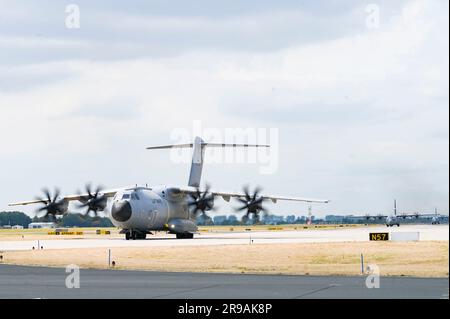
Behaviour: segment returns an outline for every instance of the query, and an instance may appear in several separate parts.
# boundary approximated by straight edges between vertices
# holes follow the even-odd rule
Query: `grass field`
[[[421,241],[417,242],[367,242],[259,244],[210,246],[136,247],[111,248],[112,258],[116,263],[116,269],[134,269],[158,271],[177,271],[282,274],[337,275],[357,275],[361,273],[360,254],[364,255],[365,264],[375,264],[379,266],[382,275],[393,276],[448,277],[449,261],[449,241]],[[63,267],[69,264],[76,264],[83,268],[108,268],[108,250],[104,248],[85,248],[81,249],[68,249],[0,252],[3,257],[0,263],[27,265],[37,265]],[[97,228],[71,228],[70,231],[82,231],[84,235],[47,235],[48,229],[0,230],[0,241],[17,240],[53,240],[97,238],[124,238],[117,228],[101,228],[110,231],[111,235],[96,235]],[[359,225],[280,225],[276,226],[264,225],[255,225],[251,226],[202,226],[199,230],[203,233],[255,231],[285,231],[317,229],[329,230],[338,228],[359,227]],[[165,236],[163,232],[157,234]]]
[[[342,243],[273,244],[235,245],[213,246],[123,248],[111,248],[112,258],[116,263],[116,269],[133,269],[159,271],[176,271],[279,274],[323,275],[361,275],[360,253],[364,254],[365,264],[377,264],[382,275],[391,276],[448,277],[449,265],[449,241],[428,241],[424,242],[365,242]],[[76,264],[83,268],[108,268],[108,250],[104,248],[90,248],[88,249],[72,249],[25,251],[3,252],[3,263],[12,264],[63,267],[70,264]]]

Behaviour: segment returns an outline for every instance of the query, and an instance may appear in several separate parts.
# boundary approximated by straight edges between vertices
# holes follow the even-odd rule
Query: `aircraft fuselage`
[[[158,231],[165,230],[177,234],[191,234],[197,231],[197,227],[195,221],[189,212],[187,196],[172,193],[170,188],[163,186],[149,188],[140,188],[129,190],[118,191],[113,198],[109,217],[115,226],[123,229],[125,233],[130,232],[137,232],[141,234],[145,234],[151,231]],[[132,238],[135,239],[143,239],[141,238]]]

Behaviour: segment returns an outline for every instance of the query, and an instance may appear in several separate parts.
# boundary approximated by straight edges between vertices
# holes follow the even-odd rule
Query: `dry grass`
[[[428,241],[426,242],[379,242],[333,243],[277,244],[230,245],[218,246],[121,248],[111,248],[113,258],[118,269],[133,269],[159,271],[225,272],[232,273],[298,274],[321,275],[359,275],[361,270],[360,253],[364,254],[365,264],[378,264],[382,275],[393,276],[448,277],[449,261],[449,241]],[[84,268],[107,268],[108,250],[104,248],[92,248],[90,249],[74,249],[31,251],[19,251],[3,253],[3,262],[9,264],[63,266],[74,263]]]

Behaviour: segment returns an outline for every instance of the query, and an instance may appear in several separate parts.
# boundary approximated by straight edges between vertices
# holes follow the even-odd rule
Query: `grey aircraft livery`
[[[393,214],[387,215],[380,214],[378,215],[353,216],[351,217],[354,219],[360,219],[364,218],[368,220],[375,220],[379,219],[380,220],[384,219],[387,227],[400,226],[402,220],[409,218],[414,218],[418,219],[419,217],[424,218],[431,218],[431,222],[433,225],[440,224],[440,220],[446,216],[442,215],[439,215],[436,208],[434,214],[425,214],[417,213],[409,214],[403,213],[399,215],[397,212],[397,202],[394,198],[394,203]]]
[[[125,187],[112,190],[103,190],[98,188],[92,192],[90,185],[86,186],[86,193],[61,197],[58,188],[52,196],[48,190],[44,189],[45,197],[33,200],[13,203],[9,206],[36,204],[44,205],[37,210],[37,214],[54,220],[68,212],[69,202],[78,200],[80,208],[86,208],[86,215],[98,216],[98,212],[106,211],[108,199],[112,199],[111,212],[107,215],[115,226],[120,228],[126,239],[143,239],[153,231],[167,231],[173,234],[178,238],[192,238],[198,230],[196,220],[200,213],[207,218],[206,212],[213,209],[215,197],[221,197],[228,203],[232,197],[243,205],[236,210],[245,212],[243,220],[258,219],[261,212],[266,213],[266,209],[262,206],[263,201],[270,201],[275,203],[279,200],[294,201],[313,203],[328,203],[328,200],[266,195],[260,194],[260,189],[256,188],[252,194],[246,186],[243,192],[230,192],[214,190],[207,186],[201,189],[200,184],[204,158],[205,147],[271,147],[267,145],[245,144],[225,144],[204,142],[200,137],[196,137],[193,144],[178,144],[150,147],[146,149],[193,148],[193,153],[188,186]]]

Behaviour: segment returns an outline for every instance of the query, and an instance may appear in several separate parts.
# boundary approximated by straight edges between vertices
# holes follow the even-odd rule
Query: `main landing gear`
[[[125,234],[125,239],[128,240],[132,239],[133,240],[145,240],[146,238],[146,233],[144,232],[139,231],[135,230],[128,230]]]
[[[189,233],[177,233],[176,236],[177,239],[193,239],[194,235],[195,234]]]

